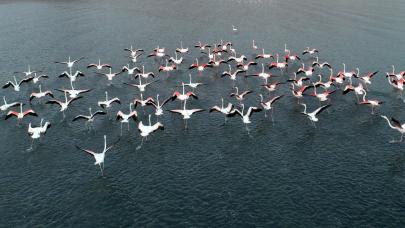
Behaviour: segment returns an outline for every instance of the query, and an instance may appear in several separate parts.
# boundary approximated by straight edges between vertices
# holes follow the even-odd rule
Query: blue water
[[[69,107],[64,122],[56,106],[35,103],[31,106],[40,116],[26,118],[23,125],[17,126],[14,119],[0,120],[0,227],[98,227],[102,226],[165,227],[337,227],[401,227],[405,222],[405,157],[402,144],[389,144],[389,140],[400,137],[378,115],[392,116],[404,122],[403,112],[405,105],[396,92],[389,87],[384,74],[394,64],[398,70],[404,70],[405,3],[401,1],[359,0],[355,1],[277,0],[138,1],[68,1],[4,1],[0,3],[0,83],[4,84],[17,71],[24,71],[29,63],[33,69],[43,71],[51,77],[41,83],[45,89],[69,87],[68,79],[56,77],[66,68],[52,62],[64,60],[68,57],[87,57],[76,66],[87,75],[77,80],[76,87],[95,89]],[[349,70],[359,67],[362,73],[380,70],[373,80],[368,97],[385,101],[373,116],[369,108],[356,105],[353,94],[342,96],[340,90],[332,96],[332,107],[321,115],[316,129],[301,113],[302,109],[285,86],[276,93],[287,95],[276,104],[274,124],[261,113],[253,114],[249,137],[240,118],[231,118],[224,127],[221,114],[197,113],[188,123],[190,128],[185,132],[183,122],[179,116],[166,112],[160,120],[166,129],[152,134],[138,151],[141,139],[133,122],[129,133],[125,131],[118,146],[107,154],[103,177],[91,157],[76,149],[75,145],[98,151],[102,150],[103,134],[111,143],[120,136],[120,124],[111,116],[95,120],[95,131],[87,132],[83,122],[70,122],[76,114],[85,114],[89,105],[95,110],[97,101],[103,99],[105,90],[121,99],[122,105],[113,107],[112,114],[121,109],[127,112],[127,104],[140,95],[138,91],[122,84],[129,81],[127,74],[119,75],[109,87],[105,79],[86,69],[86,64],[102,59],[117,69],[128,63],[123,49],[132,45],[149,51],[159,45],[166,48],[171,56],[181,41],[193,50],[177,72],[158,74],[159,82],[146,89],[145,97],[160,94],[162,98],[171,95],[181,80],[188,80],[188,67],[200,53],[192,47],[198,40],[212,44],[222,39],[232,41],[238,52],[252,57],[251,39],[271,53],[282,52],[285,44],[296,53],[308,46],[319,48],[320,58],[329,62],[337,73],[345,62]],[[194,79],[208,84],[196,90],[199,99],[188,103],[189,107],[206,109],[220,103],[220,98],[237,103],[227,96],[232,90],[232,83],[226,78],[220,78],[215,70],[208,70],[199,76],[192,70]],[[28,123],[38,124],[41,117],[52,122],[52,126],[40,142],[35,142],[33,151],[26,151],[30,144],[26,128]],[[261,80],[241,77],[238,81],[239,88],[255,90],[243,103],[258,106]],[[6,88],[0,91],[10,101],[19,100],[27,103],[29,94],[38,88],[29,83],[18,93]],[[156,72],[159,63],[143,55],[138,64]],[[137,108],[143,122],[153,110]],[[318,100],[305,98],[310,110],[318,108]],[[168,104],[167,109],[179,108],[178,101]],[[232,24],[238,27],[238,33],[232,33]],[[55,95],[59,100],[63,95],[55,91]],[[224,65],[218,72],[228,69]]]

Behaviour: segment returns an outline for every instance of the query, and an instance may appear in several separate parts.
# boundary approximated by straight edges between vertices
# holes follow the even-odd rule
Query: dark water
[[[405,157],[402,144],[388,144],[389,139],[400,137],[378,115],[370,116],[370,108],[356,106],[354,96],[342,97],[339,92],[333,95],[330,113],[322,113],[317,129],[312,128],[286,87],[277,92],[287,94],[276,107],[274,125],[260,113],[252,116],[251,137],[248,136],[240,119],[234,117],[224,127],[221,114],[197,113],[189,122],[189,131],[183,131],[183,120],[168,112],[160,119],[166,129],[152,135],[139,151],[135,149],[141,142],[134,123],[129,133],[125,132],[119,145],[107,155],[104,178],[92,159],[75,148],[74,144],[100,151],[104,133],[110,142],[119,137],[119,123],[104,117],[95,121],[95,131],[88,133],[82,122],[69,122],[76,114],[86,113],[89,106],[96,110],[96,102],[104,98],[105,89],[122,100],[122,109],[126,112],[128,103],[140,92],[121,84],[129,80],[125,73],[117,77],[111,86],[106,86],[106,79],[94,75],[85,65],[100,58],[117,69],[127,62],[123,49],[131,44],[149,51],[158,45],[166,47],[172,55],[180,40],[190,48],[199,40],[210,43],[223,39],[233,41],[239,53],[251,54],[251,40],[255,39],[258,45],[273,53],[283,51],[284,43],[297,52],[308,46],[319,48],[322,59],[331,63],[337,71],[345,61],[349,70],[359,66],[362,73],[380,69],[380,74],[374,78],[369,96],[386,102],[377,112],[405,121],[403,115],[405,104],[389,86],[383,72],[391,70],[393,64],[400,70],[404,70],[405,2],[397,0],[387,1],[368,0],[348,1],[243,0],[173,1],[75,1],[3,1],[0,5],[0,83],[4,83],[12,76],[12,72],[25,70],[29,63],[34,69],[43,71],[52,77],[42,83],[44,88],[61,88],[69,86],[68,80],[55,77],[66,68],[52,62],[65,60],[68,55],[87,57],[78,66],[87,76],[78,80],[75,87],[96,89],[68,109],[66,121],[60,123],[61,115],[55,106],[33,103],[33,109],[53,124],[46,135],[31,152],[26,151],[30,144],[25,125],[16,128],[14,119],[0,121],[1,154],[0,159],[0,227],[126,226],[219,227],[281,226],[286,227],[324,227],[335,226],[402,227],[405,222]],[[191,102],[188,106],[206,108],[219,103],[222,96],[226,98],[232,87],[228,79],[219,79],[215,71],[209,70],[200,77],[193,73],[194,79],[208,84],[196,91],[200,98]],[[187,67],[199,53],[195,49],[177,73],[159,75],[159,82],[147,89],[146,96],[169,96],[180,80],[188,80]],[[239,78],[238,87],[256,90],[244,103],[257,106],[260,80]],[[25,100],[35,87],[25,84],[19,94],[7,88],[0,91],[10,100]],[[159,63],[143,57],[138,65],[145,64],[147,69],[156,69]],[[315,99],[307,99],[311,110],[319,105]],[[23,123],[38,123],[40,118],[29,117]],[[152,110],[147,108],[145,114],[138,108],[142,121]],[[232,24],[239,26],[238,34],[231,33]],[[176,108],[180,104],[172,103],[167,108]],[[57,99],[63,96],[55,91]],[[121,108],[115,105],[114,112]]]

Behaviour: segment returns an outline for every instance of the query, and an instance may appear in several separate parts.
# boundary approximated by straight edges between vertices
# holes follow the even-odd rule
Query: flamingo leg
[[[122,127],[123,123],[121,121],[120,126],[120,134],[122,137]]]
[[[101,173],[102,177],[103,175],[103,170],[101,166],[101,164],[99,164],[100,169]]]
[[[34,139],[32,138],[30,147],[26,150],[29,151],[33,150]]]

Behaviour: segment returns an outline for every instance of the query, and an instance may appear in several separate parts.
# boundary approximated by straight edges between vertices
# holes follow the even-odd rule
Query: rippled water
[[[253,115],[250,138],[239,118],[230,119],[223,127],[223,116],[218,114],[198,113],[189,122],[189,130],[183,131],[183,120],[167,112],[161,120],[166,129],[152,135],[139,151],[135,149],[141,142],[134,123],[129,133],[125,132],[117,148],[107,154],[104,178],[100,174],[91,157],[76,149],[75,144],[99,151],[102,146],[102,135],[106,133],[109,143],[119,137],[120,124],[105,117],[95,121],[95,131],[88,133],[82,122],[71,123],[70,119],[103,99],[105,89],[122,100],[124,110],[138,92],[121,84],[129,78],[122,73],[111,86],[106,86],[106,80],[85,69],[85,65],[100,58],[117,69],[127,62],[123,49],[131,44],[149,51],[158,45],[166,47],[171,55],[181,39],[190,48],[199,40],[212,43],[221,39],[233,41],[238,51],[251,57],[251,40],[255,39],[258,45],[273,53],[283,51],[284,43],[298,52],[308,46],[319,48],[321,59],[329,61],[337,71],[345,61],[349,70],[358,66],[363,73],[379,69],[380,74],[375,77],[369,96],[386,102],[377,112],[405,121],[403,114],[405,105],[388,85],[383,72],[389,71],[392,64],[404,71],[405,2],[399,0],[385,1],[370,0],[344,1],[291,0],[281,1],[272,0],[144,1],[3,1],[0,5],[0,83],[4,83],[12,76],[12,72],[25,70],[27,64],[50,75],[50,79],[43,82],[43,88],[61,88],[69,86],[68,80],[55,77],[65,68],[52,62],[64,60],[69,56],[85,56],[79,67],[87,76],[78,80],[77,87],[96,89],[71,106],[63,123],[55,106],[34,103],[33,108],[53,124],[46,136],[30,152],[26,151],[30,143],[25,126],[16,127],[13,119],[0,121],[1,162],[0,171],[0,225],[6,227],[127,226],[171,226],[175,227],[300,226],[377,226],[400,227],[405,223],[405,182],[403,145],[387,143],[394,137],[400,137],[378,115],[370,116],[370,109],[356,106],[352,95],[342,97],[340,91],[333,95],[330,111],[321,114],[317,130],[313,128],[285,87],[279,93],[287,94],[276,107],[274,125],[260,113]],[[208,108],[219,103],[222,96],[226,98],[232,87],[228,79],[219,79],[215,71],[209,70],[200,77],[193,73],[195,79],[208,84],[196,91],[200,99],[190,102],[190,107]],[[170,96],[179,81],[188,79],[187,67],[199,53],[193,49],[191,56],[176,73],[159,75],[159,82],[147,89],[146,95]],[[257,106],[260,80],[239,78],[238,87],[256,90],[245,102]],[[34,87],[25,85],[19,94],[4,88],[0,93],[10,100],[26,100]],[[140,61],[150,69],[156,69],[159,63],[144,57]],[[317,101],[308,98],[307,104],[313,109],[319,105]],[[145,115],[138,109],[143,121],[152,110],[147,107]],[[238,34],[231,33],[231,24],[238,26]],[[40,118],[30,118],[23,121],[38,123]],[[179,103],[172,103],[167,108],[179,107]]]

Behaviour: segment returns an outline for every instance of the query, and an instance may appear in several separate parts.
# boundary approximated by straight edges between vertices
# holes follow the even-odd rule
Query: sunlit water
[[[52,62],[65,60],[68,55],[86,57],[78,66],[87,76],[78,79],[75,87],[95,89],[70,106],[64,122],[56,106],[34,103],[33,108],[52,125],[45,137],[35,143],[33,151],[25,151],[31,144],[25,128],[31,120],[36,126],[41,118],[28,117],[19,128],[14,119],[0,121],[1,154],[0,159],[0,223],[2,227],[33,226],[57,227],[76,226],[171,226],[175,227],[298,226],[314,227],[337,226],[374,226],[399,227],[404,224],[405,204],[405,157],[402,144],[388,144],[389,139],[400,137],[398,133],[390,129],[379,114],[386,114],[404,121],[405,104],[389,86],[384,75],[394,63],[398,70],[404,70],[405,3],[399,0],[387,1],[368,0],[344,1],[213,0],[203,1],[76,1],[7,1],[0,3],[0,81],[3,85],[12,76],[12,72],[26,70],[28,63],[36,70],[43,70],[51,78],[42,82],[44,89],[69,87],[68,79],[56,77],[66,68]],[[369,96],[385,102],[376,115],[370,115],[370,109],[356,105],[353,94],[342,97],[340,90],[332,96],[332,107],[321,115],[316,129],[312,127],[286,86],[276,94],[286,94],[275,107],[274,124],[261,113],[253,114],[249,137],[240,118],[231,118],[224,127],[221,114],[198,113],[188,122],[189,128],[186,132],[181,117],[167,112],[160,120],[165,126],[165,130],[152,134],[138,151],[141,138],[133,122],[129,133],[125,131],[120,143],[106,157],[104,178],[89,156],[75,148],[75,144],[98,151],[102,150],[103,134],[111,142],[119,138],[120,126],[112,115],[95,120],[95,131],[87,132],[83,122],[70,122],[76,114],[86,114],[89,106],[96,110],[96,101],[104,99],[104,90],[121,99],[122,106],[114,106],[112,114],[121,109],[127,112],[128,104],[140,92],[121,83],[130,81],[125,73],[117,77],[111,86],[106,86],[106,79],[95,75],[84,66],[99,59],[112,64],[115,71],[128,62],[123,49],[131,44],[149,51],[159,45],[167,48],[172,56],[180,40],[193,51],[179,70],[171,74],[159,73],[159,81],[148,88],[145,96],[161,95],[161,99],[172,94],[181,80],[188,80],[188,67],[199,54],[192,46],[198,41],[213,43],[222,39],[232,41],[238,52],[252,57],[251,40],[255,38],[257,45],[273,53],[283,51],[285,42],[292,51],[300,52],[307,46],[319,48],[321,59],[329,62],[338,71],[344,61],[349,70],[359,66],[361,72],[381,71],[374,79]],[[188,103],[188,107],[207,108],[220,103],[220,98],[237,103],[227,96],[233,90],[229,78],[220,78],[215,70],[209,70],[199,76],[193,71],[193,79],[207,84],[196,91],[199,98]],[[258,105],[261,80],[241,77],[237,83],[240,88],[256,91],[243,102],[247,105]],[[19,94],[7,88],[0,91],[10,101],[21,100],[26,102],[31,91],[38,88],[25,84]],[[138,63],[156,72],[159,62],[144,57]],[[144,112],[139,107],[140,120],[147,121],[147,114],[154,112],[148,107]],[[318,101],[308,98],[306,102],[311,110],[319,106]],[[165,108],[177,108],[181,105],[174,101]],[[238,27],[238,33],[232,33],[232,24]],[[63,95],[55,91],[57,99]],[[275,80],[286,80],[285,75]],[[218,71],[228,70],[225,66]]]

